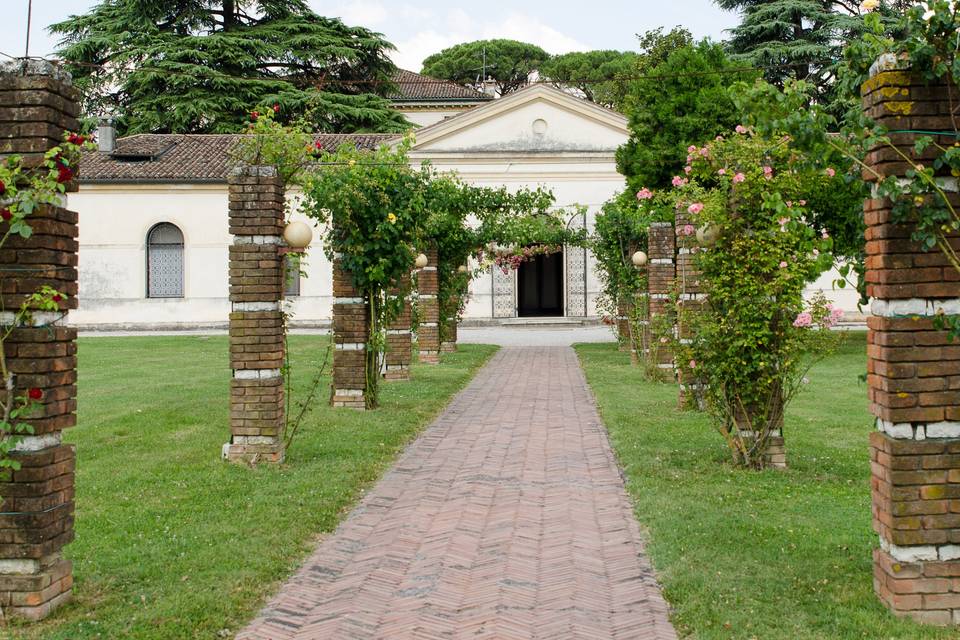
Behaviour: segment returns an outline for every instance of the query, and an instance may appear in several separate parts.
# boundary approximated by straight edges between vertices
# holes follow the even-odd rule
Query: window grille
[[[154,226],[147,235],[147,298],[172,298],[183,297],[184,247],[183,234],[175,225],[168,223],[161,223]]]

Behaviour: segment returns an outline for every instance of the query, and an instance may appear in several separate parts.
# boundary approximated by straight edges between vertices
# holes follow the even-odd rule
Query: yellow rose
[[[354,159],[352,159],[348,161],[348,165],[352,167],[355,166],[356,162]]]
[[[397,216],[393,213],[389,213],[387,217],[388,222],[391,224],[395,224],[397,221]]]

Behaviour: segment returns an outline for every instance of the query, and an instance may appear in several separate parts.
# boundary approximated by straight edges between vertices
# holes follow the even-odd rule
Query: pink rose
[[[806,205],[806,200],[799,200],[799,205],[802,207]]]
[[[688,180],[679,176],[674,176],[672,180],[672,185],[675,187],[679,187],[687,184]]]
[[[684,171],[688,176],[692,171],[692,166],[687,165],[687,166],[684,167]]]
[[[704,204],[697,202],[690,205],[687,210],[691,214],[699,214],[704,208]]]
[[[702,157],[708,157],[710,153],[710,149],[707,147],[703,147],[699,152]]]
[[[740,134],[742,135],[747,133],[747,128],[742,125],[737,125],[735,129],[736,133]]]
[[[764,166],[763,169],[764,177],[767,179],[771,179],[773,176],[773,171],[772,167],[766,166]]]
[[[812,325],[812,318],[811,314],[807,312],[803,312],[798,315],[794,321],[793,324],[794,327],[801,328],[808,327]]]
[[[781,261],[778,266],[782,269],[786,268],[788,265],[789,264],[785,261]]]
[[[695,229],[692,225],[688,224],[682,228],[682,231],[683,235],[690,236],[694,234],[695,233]]]
[[[825,229],[823,229],[821,233],[821,235],[823,239],[827,239],[829,238],[829,234],[827,230]]]
[[[694,145],[690,145],[687,150],[689,154],[694,154],[698,152],[698,148]]]
[[[717,173],[719,174],[717,175],[723,176],[727,174],[726,169],[722,168],[720,168]]]
[[[733,180],[734,183],[741,183],[745,181],[745,176],[743,173],[739,172],[734,175]]]
[[[836,172],[833,168],[829,167],[825,170],[825,171],[828,176],[832,178],[836,176]]]
[[[636,194],[637,200],[644,200],[652,198],[653,194],[648,188],[644,187]]]
[[[695,369],[697,365],[696,361],[692,359],[688,362],[690,370],[691,369]]]

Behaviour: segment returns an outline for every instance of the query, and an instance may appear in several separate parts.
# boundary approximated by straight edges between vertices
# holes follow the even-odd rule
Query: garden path
[[[639,530],[604,429],[574,351],[568,347],[508,347],[500,350],[378,483],[334,534],[324,540],[296,575],[237,638],[243,640],[462,638],[619,639],[676,638],[653,572],[644,552]]]

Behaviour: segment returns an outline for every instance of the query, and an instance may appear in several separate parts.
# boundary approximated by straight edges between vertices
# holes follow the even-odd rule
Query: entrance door
[[[518,317],[546,317],[563,315],[563,251],[545,255],[538,255],[534,259],[521,263],[518,273]]]

